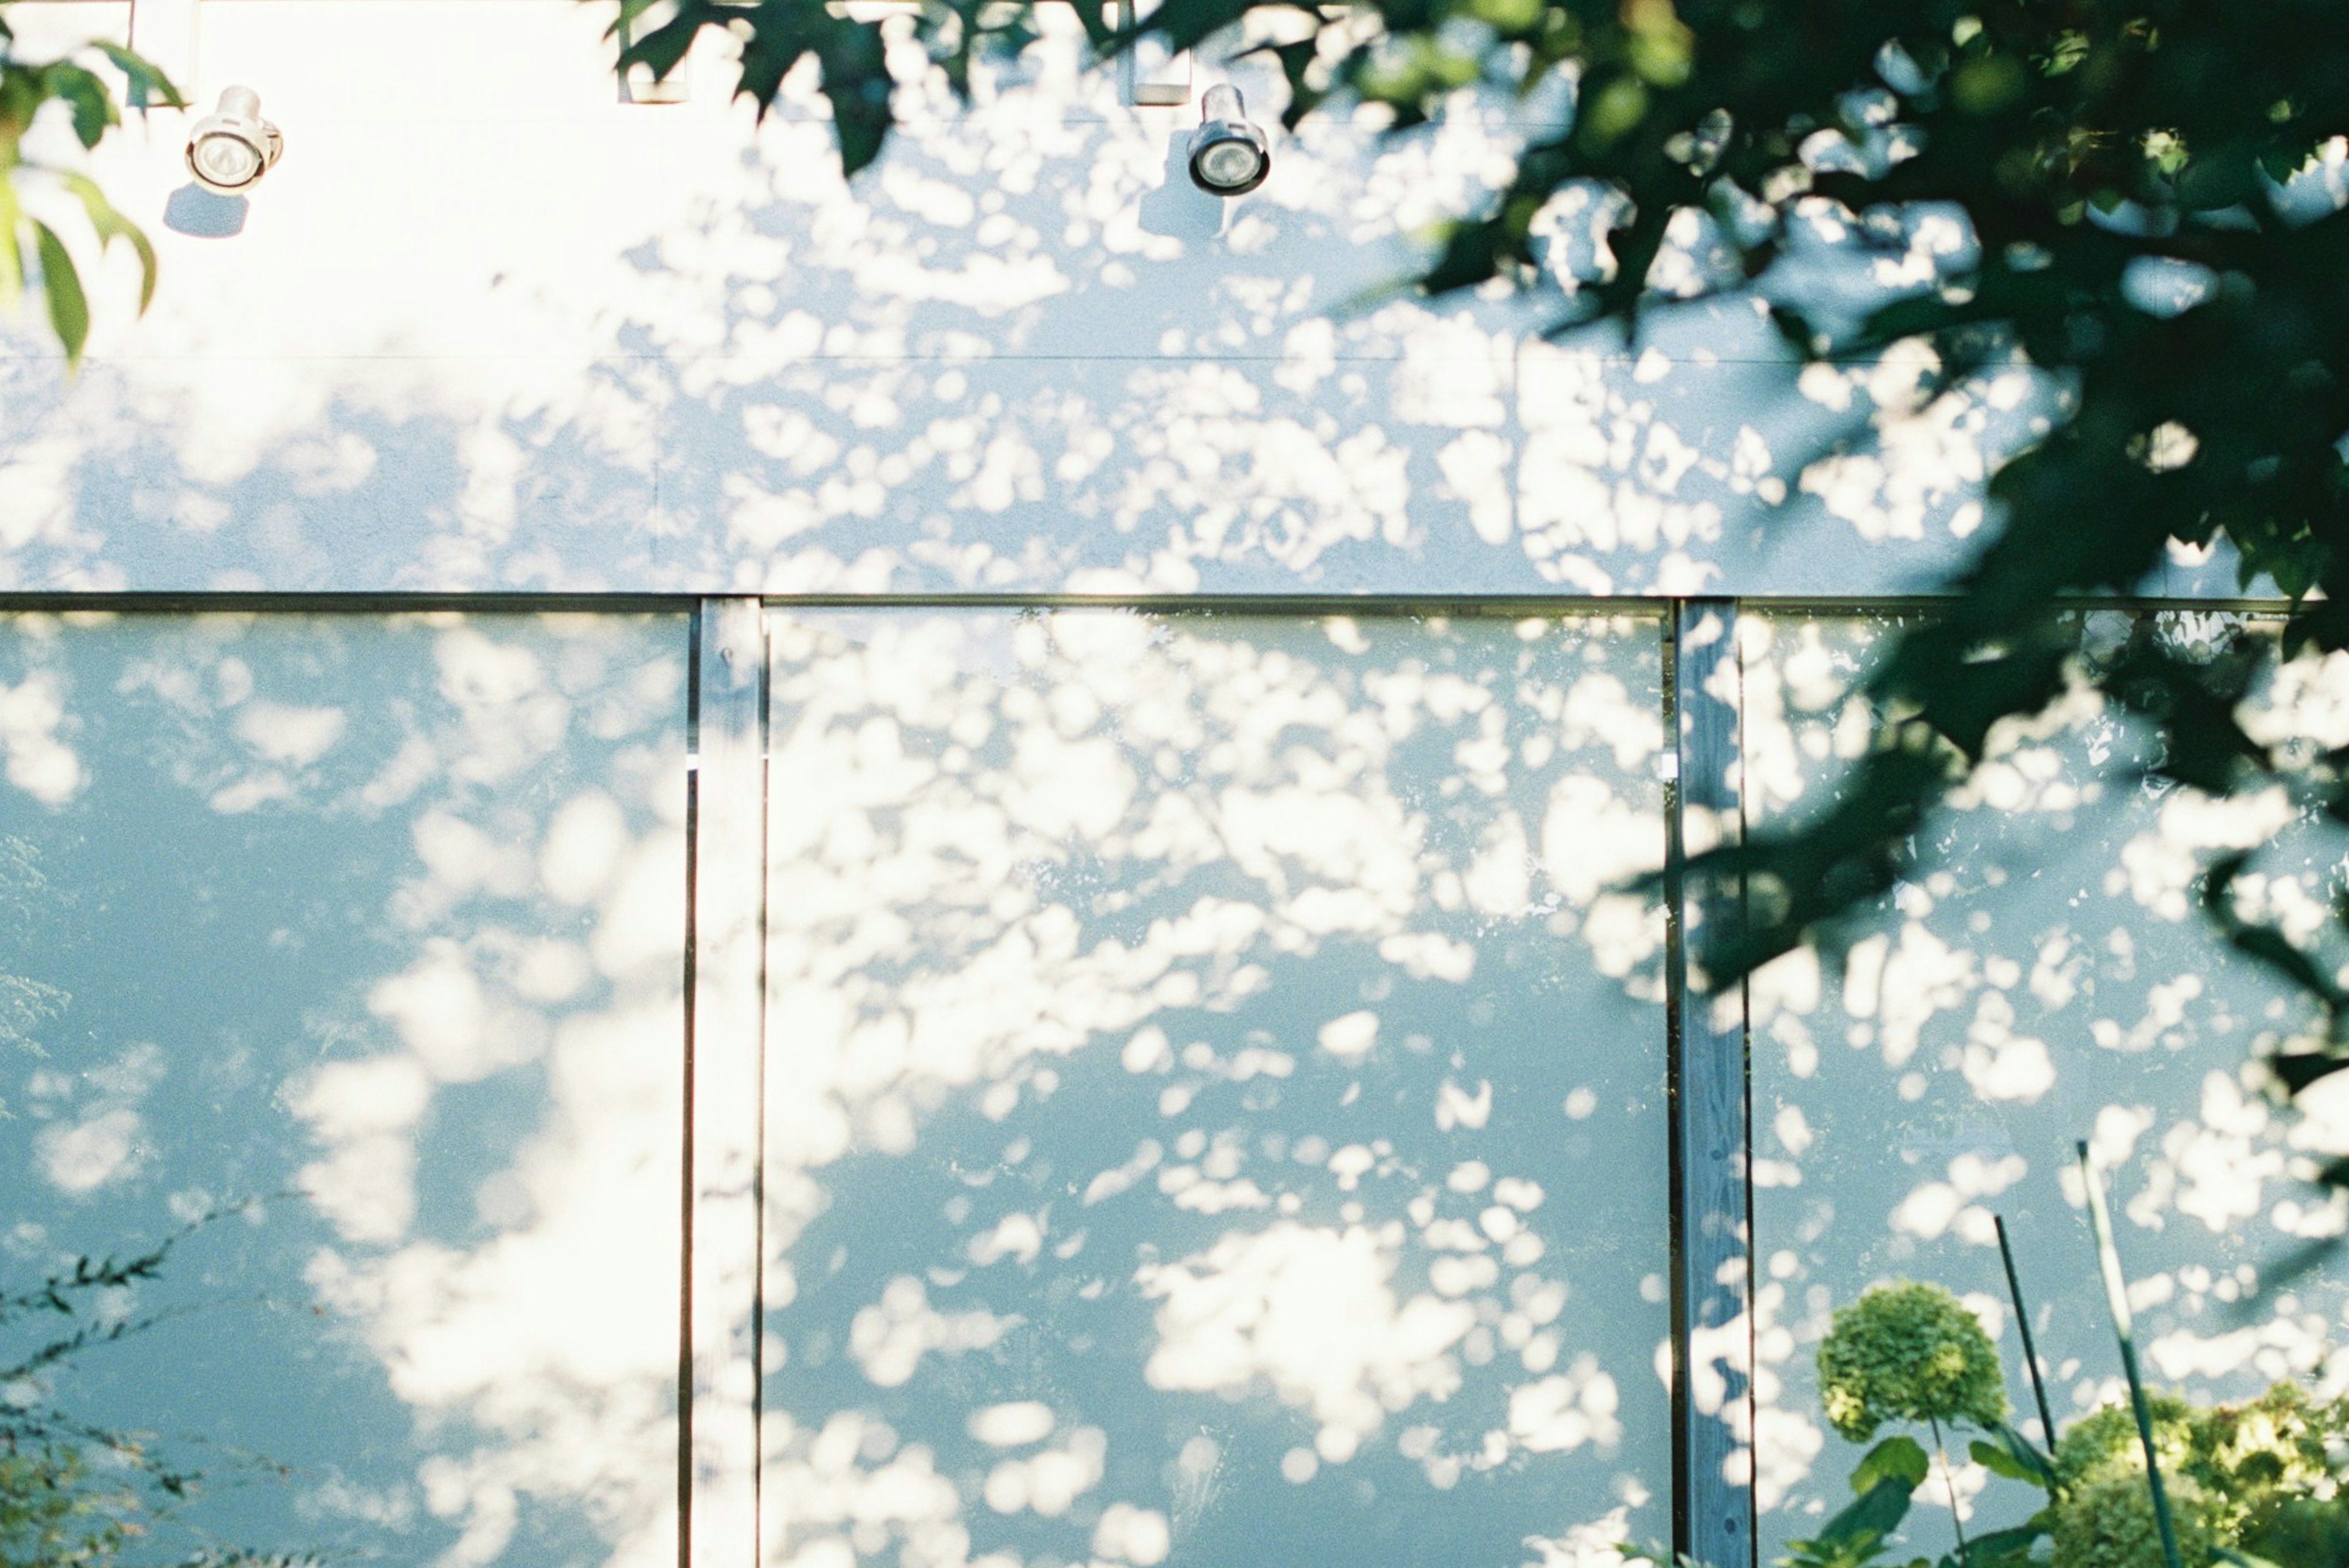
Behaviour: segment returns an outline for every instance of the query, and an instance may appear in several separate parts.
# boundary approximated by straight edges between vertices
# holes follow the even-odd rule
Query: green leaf
[[[101,79],[88,69],[67,62],[55,62],[43,68],[42,86],[47,94],[69,105],[76,134],[85,150],[95,148],[109,128],[120,122],[111,92]]]
[[[833,109],[835,136],[845,174],[852,176],[878,158],[892,121],[890,99],[893,83],[885,67],[885,47],[877,23],[839,21],[827,30],[817,48],[823,68],[822,90]]]
[[[90,178],[72,171],[59,171],[59,180],[78,197],[104,247],[119,238],[129,243],[140,260],[142,277],[139,309],[143,315],[152,299],[158,274],[158,263],[153,246],[142,231],[120,213]]]
[[[1647,84],[1633,75],[1619,74],[1593,90],[1578,120],[1578,131],[1600,147],[1611,144],[1636,127],[1648,111],[1650,95]]]
[[[2321,146],[2294,142],[2270,146],[2259,154],[2258,161],[2261,169],[2274,182],[2282,184],[2314,163],[2321,153]]]
[[[2218,1559],[2230,1564],[2235,1568],[2278,1568],[2277,1564],[2269,1559],[2237,1549],[2223,1546],[2216,1549],[2213,1554]]]
[[[17,235],[22,218],[21,208],[11,170],[0,170],[0,307],[13,308],[22,296],[25,282],[22,254]]]
[[[2203,211],[2223,208],[2251,201],[2260,195],[2257,165],[2251,149],[2240,143],[2191,158],[2178,180],[2179,197],[2187,207]]]
[[[1435,265],[1425,274],[1422,284],[1431,294],[1475,285],[1496,274],[1508,239],[1497,223],[1487,221],[1460,223],[1449,229]]]
[[[661,0],[622,0],[618,14],[611,28],[607,29],[606,36],[625,36],[632,30],[634,23]]]
[[[1885,1480],[1904,1480],[1911,1491],[1923,1482],[1930,1471],[1930,1460],[1921,1446],[1912,1438],[1897,1435],[1876,1445],[1861,1460],[1851,1475],[1850,1487],[1857,1493],[1865,1493]]]
[[[683,12],[640,37],[631,37],[631,22],[625,18],[615,26],[624,45],[618,58],[618,68],[625,74],[631,66],[645,65],[657,80],[665,79],[679,64],[689,50],[699,30],[698,18]]]
[[[2043,1523],[2033,1522],[2021,1526],[1980,1535],[1968,1542],[1963,1553],[1963,1568],[2020,1568],[2029,1561],[2033,1547],[2049,1533]]]
[[[187,108],[187,100],[160,67],[136,52],[108,42],[99,41],[91,46],[106,57],[127,78],[134,98],[151,106]]]
[[[2296,1096],[2322,1078],[2349,1068],[2349,1057],[2323,1052],[2310,1052],[2273,1056],[2267,1059],[2267,1065],[2290,1095]],[[2282,939],[2276,937],[2275,942],[2281,945]]]
[[[51,324],[67,353],[68,366],[78,366],[90,325],[88,304],[76,267],[59,237],[45,223],[36,221],[33,225],[43,276],[43,287]]]
[[[1782,1561],[1790,1568],[1865,1568],[1883,1553],[1887,1538],[1907,1515],[1915,1486],[1895,1476],[1877,1481],[1857,1500],[1833,1517],[1816,1537],[1790,1543],[1789,1555]]]
[[[1970,1446],[1971,1456],[1996,1474],[2027,1482],[2051,1492],[2056,1488],[2056,1475],[2052,1460],[2011,1425],[2002,1422],[1992,1431],[1995,1441],[1974,1440]]]

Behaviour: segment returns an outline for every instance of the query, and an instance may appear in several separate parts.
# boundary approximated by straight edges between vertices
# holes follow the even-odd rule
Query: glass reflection
[[[1759,1498],[1764,1557],[1849,1497],[1842,1481],[1858,1455],[1818,1418],[1815,1356],[1831,1313],[1876,1281],[1911,1277],[1948,1285],[1981,1315],[2005,1356],[2019,1426],[2037,1433],[1992,1222],[2003,1214],[2012,1235],[2058,1424],[2123,1394],[2072,1151],[2086,1137],[2108,1171],[2147,1376],[2206,1399],[2243,1397],[2289,1375],[2340,1386],[2349,1367],[2331,1347],[2349,1290],[2337,1267],[2262,1295],[2261,1282],[2312,1238],[2339,1232],[2349,1208],[2320,1199],[2291,1172],[2292,1152],[2342,1139],[2338,1117],[2283,1118],[2263,1094],[2256,1061],[2309,1022],[2305,1007],[2214,939],[2199,906],[2199,873],[2216,851],[2261,846],[2251,885],[2268,917],[2324,908],[2342,882],[2342,837],[2300,817],[2281,790],[2220,803],[2141,776],[2151,757],[2144,732],[2083,686],[2045,716],[1994,732],[1991,757],[1931,828],[1925,872],[1885,900],[1840,967],[1798,953],[1769,967],[1752,985]],[[1781,616],[1743,623],[1748,810],[1764,822],[1796,810],[1868,744],[1868,713],[1852,695],[1889,621]],[[2339,725],[2349,661],[2292,665],[2255,706],[2272,725],[2322,738]],[[2274,631],[2236,615],[2162,614],[2158,634],[2191,652]],[[1948,1540],[1947,1491],[1938,1476],[1919,1491],[1909,1536],[1935,1552]],[[2108,611],[2081,618],[2082,658],[2106,657],[2133,632],[2135,617]],[[1968,1510],[1988,1476],[1961,1462],[1955,1485]]]
[[[77,616],[0,622],[0,1159],[11,1196],[0,1267],[17,1289],[86,1255],[128,1256],[205,1215],[159,1273],[84,1304],[99,1324],[160,1315],[154,1327],[44,1367],[7,1388],[10,1404],[134,1434],[206,1480],[149,1542],[164,1553],[227,1547],[317,1552],[334,1561],[511,1564],[670,1562],[674,1553],[685,631],[681,620],[523,616]],[[9,1357],[49,1326],[15,1322]]]
[[[1612,888],[1661,861],[1660,628],[1648,618],[1370,620],[908,611],[792,614],[772,633],[764,1527],[771,1564],[1347,1563],[1583,1562],[1669,1532],[1664,1109],[1660,907]]]

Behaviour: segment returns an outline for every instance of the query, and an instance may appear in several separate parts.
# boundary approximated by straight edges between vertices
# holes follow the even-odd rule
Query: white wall
[[[288,150],[240,217],[187,184],[178,113],[131,127],[96,160],[101,178],[160,244],[164,280],[153,311],[134,323],[128,256],[109,264],[90,363],[70,384],[38,335],[16,335],[0,395],[0,589],[1308,593],[1858,594],[1929,587],[1978,533],[1983,447],[2025,439],[2044,391],[2016,371],[1921,410],[1906,407],[1917,367],[1797,374],[1747,301],[1663,316],[1636,352],[1611,333],[1541,342],[1562,294],[1430,306],[1375,293],[1411,269],[1413,234],[1473,201],[1520,134],[1498,108],[1466,105],[1444,129],[1388,143],[1339,118],[1280,139],[1274,178],[1257,196],[1223,207],[1183,181],[1175,151],[1195,109],[1126,109],[1110,75],[1084,75],[1072,18],[974,110],[906,95],[911,127],[883,164],[845,188],[810,93],[755,129],[721,57],[696,57],[686,106],[622,106],[607,70],[604,10],[555,0],[202,0],[194,86],[203,102],[233,81],[258,88]],[[9,10],[30,39],[123,30],[128,5],[25,0]],[[2179,568],[2147,585],[2155,592],[2229,591],[2230,573]],[[1277,88],[1253,65],[1236,72],[1269,121]],[[1823,240],[1808,253],[1820,277],[1847,265]]]
[[[2012,369],[1928,407],[1913,407],[1919,364],[1799,372],[1747,301],[1657,315],[1650,340],[1541,336],[1563,294],[1427,305],[1382,291],[1413,264],[1413,234],[1475,199],[1524,127],[1470,105],[1444,129],[1392,142],[1334,120],[1280,139],[1272,183],[1225,207],[1184,182],[1177,151],[1194,111],[1127,109],[1065,35],[969,111],[923,101],[885,162],[847,187],[806,94],[756,128],[719,57],[696,58],[685,106],[622,106],[606,70],[601,10],[544,0],[204,0],[195,92],[251,84],[286,133],[287,157],[242,211],[188,189],[177,114],[132,126],[95,160],[102,181],[159,242],[164,278],[153,310],[134,322],[128,257],[98,270],[99,332],[76,379],[29,326],[0,353],[0,591],[541,591],[906,594],[1873,595],[1928,589],[1984,533],[1979,483],[1994,453],[2030,438],[2054,389]],[[1760,1245],[1806,1293],[1765,1349],[1764,1420],[1806,1407],[1799,1363],[1829,1298],[1913,1254],[1781,1248],[1803,1205],[1840,1181],[1879,1181],[1823,1145],[1805,1190],[1756,1200]],[[1833,1467],[1789,1422],[1762,1435],[1769,1504],[1806,1508]],[[29,41],[129,31],[128,5],[21,0],[7,14]],[[867,1405],[817,1390],[767,1432],[778,1476],[805,1459],[795,1442]],[[2226,564],[2178,561],[2145,588],[2181,595],[2230,592]],[[1874,262],[1820,236],[1801,257],[1824,292]],[[1547,1561],[1574,1516],[1483,1519]],[[662,1500],[650,1496],[605,1538],[667,1553]],[[864,667],[839,652],[777,666],[777,690],[838,678]],[[449,1509],[448,1532],[492,1520],[502,1470]],[[1623,1377],[1626,1398],[1651,1407],[1633,1445],[1653,1443],[1656,1386]],[[87,718],[97,734],[117,685],[91,677]],[[1756,1109],[1798,1094],[1764,1063]],[[1296,993],[1337,1009],[1334,965]],[[2033,1156],[2052,1234],[2054,1167]],[[1934,229],[1919,222],[1908,261],[1930,262]],[[1263,119],[1278,108],[1270,83],[1246,78]],[[900,806],[947,809],[911,788]],[[1788,1170],[1803,1150],[1764,1145]]]

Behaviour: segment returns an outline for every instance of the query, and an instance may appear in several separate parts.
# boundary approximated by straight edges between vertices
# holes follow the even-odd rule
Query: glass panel
[[[905,611],[783,619],[773,637],[765,1526],[770,1563],[1504,1564],[1568,1562],[1594,1542],[1668,1536],[1667,1147],[1660,904],[1609,888],[1661,860],[1660,631],[1653,620],[1296,620]]]
[[[2207,1398],[2236,1398],[2324,1364],[2348,1284],[2332,1268],[2258,1297],[2260,1274],[2341,1223],[2342,1212],[2291,1175],[2289,1154],[2323,1129],[2281,1119],[2260,1091],[2253,1060],[2306,1021],[2306,1010],[2213,938],[2199,909],[2199,867],[2223,849],[2266,844],[2258,865],[2270,910],[2321,920],[2341,877],[2342,840],[2293,823],[2281,793],[2221,805],[2141,777],[2152,756],[2144,731],[2082,688],[2043,720],[2007,728],[1992,761],[1930,830],[1930,869],[1875,909],[1842,969],[1795,954],[1753,985],[1754,1161],[1762,1441],[1758,1470],[1764,1561],[1850,1497],[1844,1481],[1861,1449],[1837,1438],[1820,1416],[1815,1357],[1832,1314],[1872,1283],[1905,1277],[1943,1284],[1974,1307],[2000,1341],[2016,1425],[2038,1432],[1992,1225],[2002,1214],[2011,1232],[2058,1424],[2126,1393],[2074,1166],[2075,1140],[2089,1138],[2106,1167],[2148,1377]],[[1752,808],[1764,823],[1812,808],[1868,741],[1867,715],[1850,696],[1890,622],[1789,617],[1744,623],[1745,690]],[[2275,699],[2307,705],[2296,723],[2336,729],[2349,662],[2298,673]],[[1937,1475],[1920,1492],[1907,1532],[1911,1550],[1937,1555],[1952,1545],[1947,1483]],[[2205,652],[2260,630],[2226,616],[2163,615],[2156,629],[2174,645]],[[2108,657],[2138,624],[2130,615],[2103,612],[2083,619],[2084,657]],[[1979,1528],[2020,1522],[2035,1491],[2002,1480],[1984,1495]],[[1969,1511],[1991,1478],[1970,1462],[1954,1478]]]
[[[16,1292],[87,1257],[128,1259],[179,1237],[150,1279],[66,1294],[78,1315],[26,1311],[2,1327],[9,1366],[79,1326],[135,1329],[7,1380],[15,1427],[41,1423],[85,1460],[88,1486],[138,1478],[67,1420],[146,1439],[152,1463],[202,1473],[191,1502],[168,1507],[142,1552],[172,1563],[202,1548],[320,1552],[335,1561],[528,1564],[675,1561],[686,625],[678,618],[16,615],[0,622],[0,1163],[10,1196],[1,1271]]]

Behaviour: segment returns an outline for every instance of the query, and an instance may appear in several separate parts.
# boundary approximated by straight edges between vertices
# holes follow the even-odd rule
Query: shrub
[[[2070,1425],[2057,1444],[2054,1455],[2057,1475],[2066,1490],[2075,1490],[2123,1473],[2134,1477],[2141,1489],[2145,1467],[2140,1439],[2130,1407],[2122,1404],[2105,1406]],[[2184,1400],[2169,1394],[2149,1393],[2148,1399],[2158,1452],[2165,1477],[2180,1475],[2188,1464],[2194,1449],[2193,1419],[2199,1413]]]
[[[2067,1491],[2053,1509],[2054,1564],[2058,1568],[2163,1568],[2165,1560],[2149,1492],[2141,1467],[2134,1473],[2117,1468]],[[2209,1568],[2230,1536],[2223,1523],[2224,1504],[2190,1480],[2172,1478],[2167,1492],[2183,1568]]]
[[[2349,1459],[2349,1406],[2313,1403],[2296,1386],[2282,1382],[2252,1400],[2199,1409],[2171,1395],[2150,1395],[2156,1449],[2168,1487],[2186,1568],[2194,1568],[2218,1548],[2239,1549],[2292,1568],[2349,1568],[2349,1502],[2337,1495],[2340,1472]],[[2057,1447],[2054,1460],[2064,1492],[2052,1507],[2057,1568],[2159,1568],[2158,1539],[2134,1534],[2126,1510],[2141,1507],[2145,1527],[2152,1526],[2141,1442],[2130,1409],[2115,1405],[2095,1412],[2071,1426]],[[2133,1554],[2152,1539],[2151,1555]],[[2141,1503],[2125,1504],[2122,1493],[2135,1494]]]
[[[111,1563],[139,1529],[129,1517],[137,1509],[136,1500],[126,1489],[94,1475],[82,1453],[50,1443],[19,1447],[13,1444],[0,1453],[0,1564],[63,1568]]]
[[[1866,1442],[1886,1420],[1949,1421],[1989,1429],[2002,1420],[2009,1410],[1999,1357],[1974,1315],[1946,1289],[1932,1284],[1905,1282],[1869,1289],[1857,1303],[1837,1314],[1817,1357],[1825,1412],[1837,1431],[1854,1442]]]

